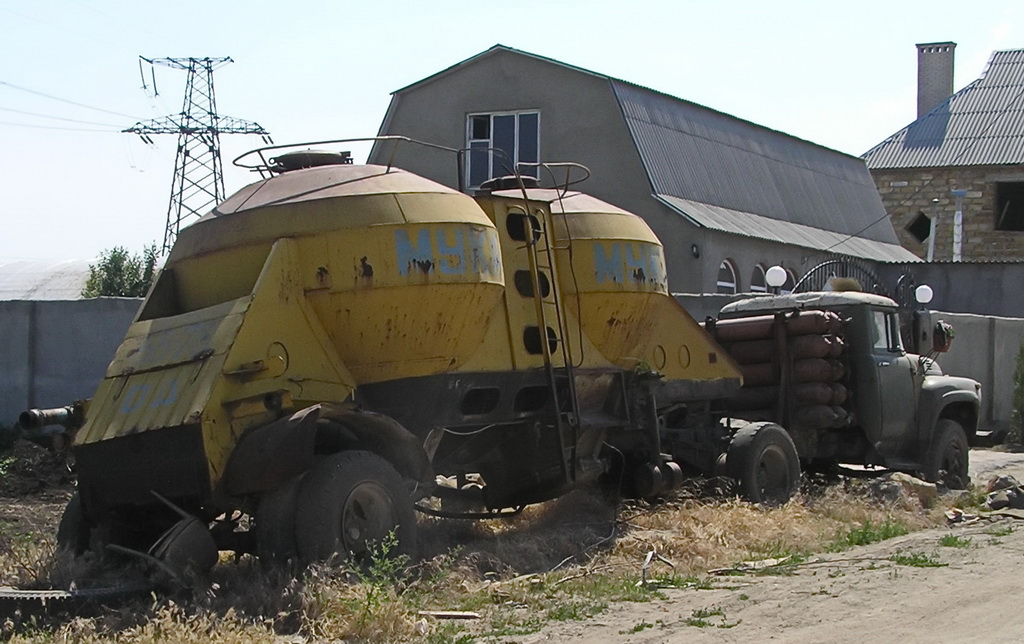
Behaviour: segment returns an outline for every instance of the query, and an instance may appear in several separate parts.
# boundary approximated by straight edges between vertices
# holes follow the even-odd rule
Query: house
[[[953,66],[955,42],[918,44],[918,119],[863,154],[903,246],[922,258],[938,261],[1024,261],[1024,65],[1024,50],[994,51],[982,76],[953,94]]]
[[[524,174],[548,177],[529,163],[572,161],[586,165],[591,177],[577,188],[643,217],[665,245],[670,289],[677,292],[764,292],[766,268],[779,264],[787,270],[789,287],[821,260],[839,254],[875,261],[919,261],[900,245],[863,160],[636,84],[501,45],[496,46],[395,92],[379,133],[406,137],[467,151],[461,171],[436,149],[406,145],[396,151],[390,143],[377,143],[370,154],[369,163],[392,163],[452,187],[474,188],[490,178],[511,173],[516,162]]]

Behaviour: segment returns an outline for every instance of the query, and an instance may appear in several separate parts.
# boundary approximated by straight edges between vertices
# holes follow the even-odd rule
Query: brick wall
[[[1016,166],[977,166],[970,167],[924,169],[872,170],[872,175],[902,245],[924,259],[927,253],[928,242],[920,243],[905,229],[920,211],[931,216],[934,199],[938,199],[934,209],[939,215],[934,258],[937,262],[952,260],[952,228],[957,199],[950,192],[956,188],[968,191],[963,201],[964,223],[963,260],[1024,260],[1024,232],[995,231],[995,180],[1024,180],[1024,174]]]

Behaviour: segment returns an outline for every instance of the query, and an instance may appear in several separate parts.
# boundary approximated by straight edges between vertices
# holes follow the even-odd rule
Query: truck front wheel
[[[966,489],[970,481],[968,473],[969,457],[969,446],[963,429],[959,423],[949,419],[940,419],[936,424],[932,442],[925,460],[924,478],[929,482],[933,482],[951,489]]]
[[[334,555],[348,556],[364,564],[372,556],[372,547],[382,545],[391,533],[398,543],[384,555],[414,555],[416,547],[416,520],[412,502],[401,477],[389,462],[374,454],[363,451],[350,451],[327,456],[306,474],[299,488],[295,516],[295,538],[299,557],[306,561],[321,561],[329,559]]]
[[[779,425],[767,422],[751,423],[738,430],[732,438],[727,451],[726,468],[727,474],[738,482],[741,497],[751,502],[769,505],[780,505],[786,503],[796,491],[799,484],[800,468],[797,450],[789,434]]]

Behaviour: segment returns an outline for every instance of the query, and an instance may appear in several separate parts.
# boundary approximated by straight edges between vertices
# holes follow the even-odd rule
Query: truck
[[[944,379],[933,362],[904,354],[896,344],[855,358],[876,311],[888,315],[891,303],[867,296],[809,299],[763,298],[725,310],[722,321],[703,329],[669,293],[662,244],[641,217],[571,188],[574,165],[547,167],[553,176],[565,168],[566,181],[544,188],[527,172],[485,183],[473,196],[389,165],[355,165],[347,153],[311,148],[349,141],[264,147],[234,161],[263,175],[182,231],[92,398],[58,410],[30,410],[19,419],[24,429],[60,421],[77,470],[77,488],[60,521],[57,544],[76,552],[104,547],[159,560],[171,568],[209,568],[223,549],[306,563],[338,555],[362,558],[393,535],[395,553],[415,554],[417,512],[452,518],[498,519],[601,478],[638,497],[653,497],[679,486],[687,473],[733,476],[745,498],[765,503],[787,500],[799,484],[800,468],[842,458],[939,475],[933,455],[949,473],[951,452],[976,426],[979,386],[964,379]],[[808,425],[792,403],[788,367],[778,373],[777,405],[767,410],[743,405],[745,366],[726,349],[737,345],[723,335],[737,317],[771,309],[775,335],[819,310],[836,326],[831,335],[851,338],[844,359],[852,375],[846,424]],[[788,348],[776,344],[769,361],[788,366]],[[907,377],[896,389],[896,368]]]
[[[951,326],[940,320],[930,328],[926,311],[915,312],[910,341],[928,348],[928,356],[910,353],[905,349],[898,305],[890,298],[876,294],[852,291],[799,293],[759,297],[728,304],[705,326],[742,367],[744,382],[743,390],[726,404],[733,417],[774,421],[787,428],[804,469],[827,470],[839,463],[853,463],[915,473],[929,481],[960,489],[968,487],[969,446],[978,439],[978,413],[982,392],[978,381],[944,374],[934,356],[948,350],[952,341]]]

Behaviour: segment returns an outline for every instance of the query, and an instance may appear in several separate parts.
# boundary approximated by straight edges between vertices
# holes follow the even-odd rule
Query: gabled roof
[[[920,118],[865,153],[863,157],[872,169],[1016,164],[1024,163],[1024,49],[993,52],[983,75]]]
[[[499,44],[496,44],[486,50],[420,80],[394,91],[392,95],[429,83],[488,57],[501,52],[508,52],[523,56],[533,58],[548,63],[556,65],[575,71],[601,78],[609,79],[610,77],[576,66],[571,65],[557,60]]]

